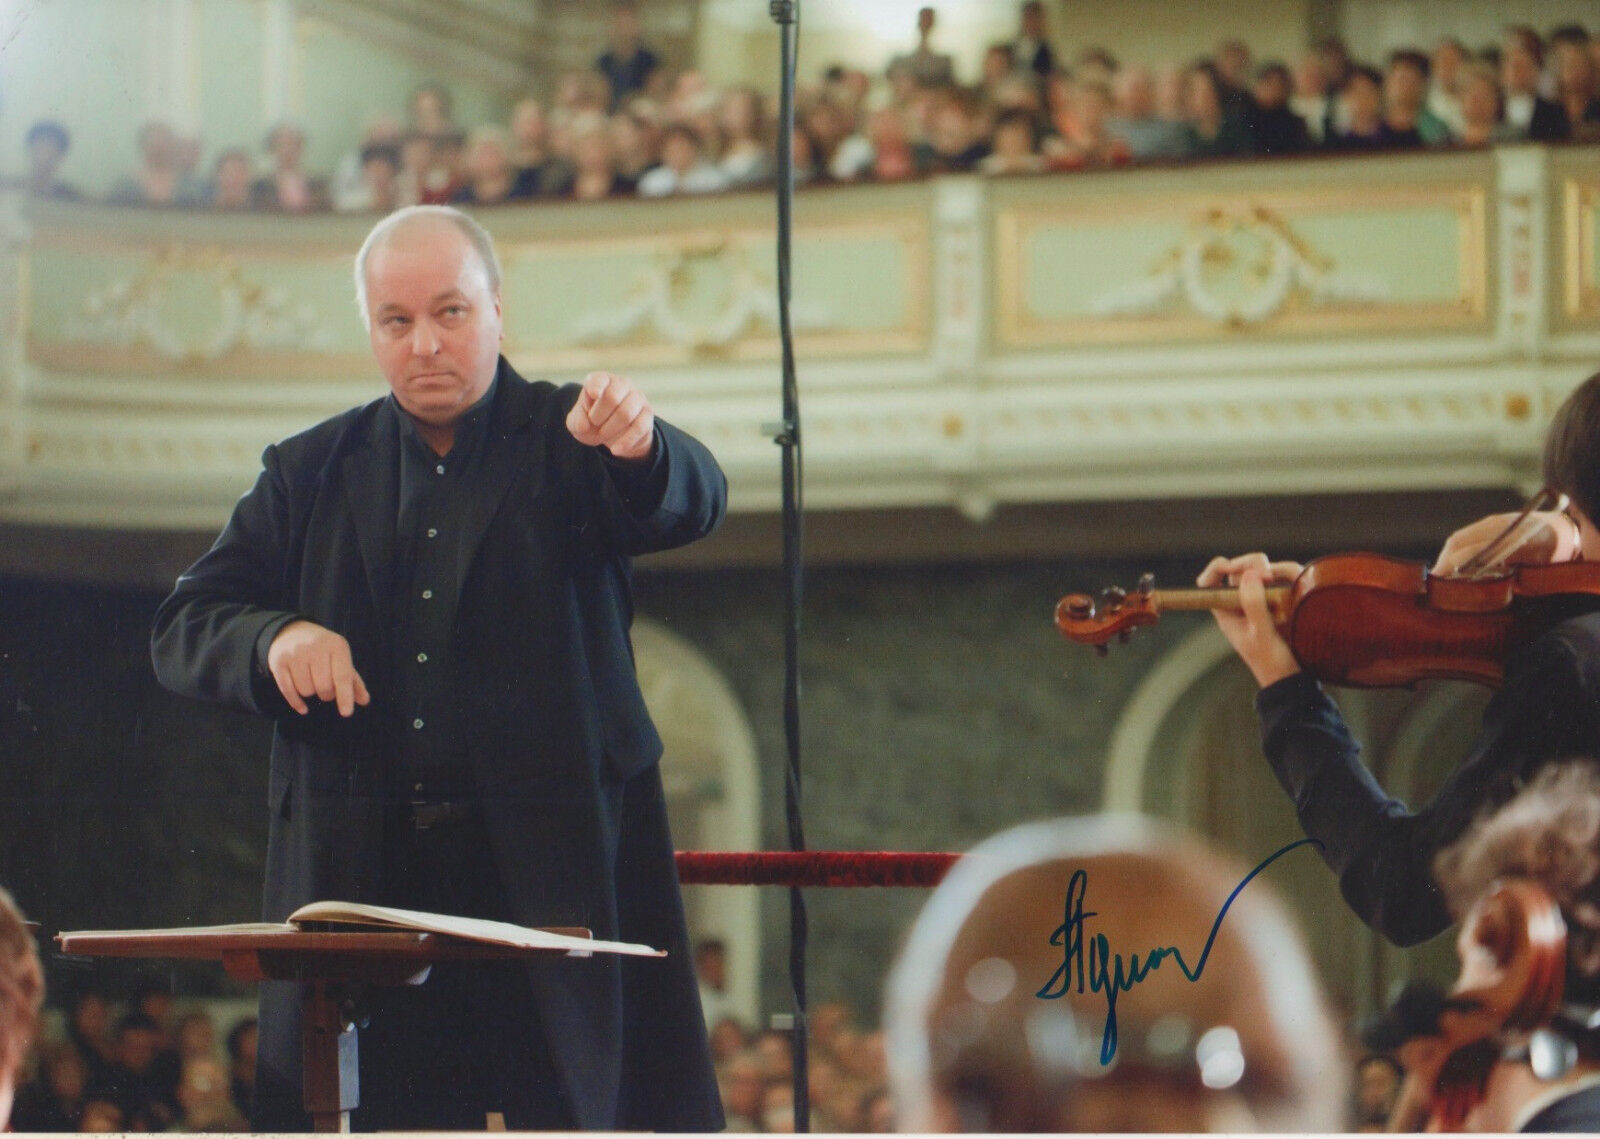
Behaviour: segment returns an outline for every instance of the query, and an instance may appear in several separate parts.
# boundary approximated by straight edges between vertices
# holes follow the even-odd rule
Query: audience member
[[[914,165],[923,174],[963,173],[975,171],[990,149],[983,135],[973,98],[963,92],[950,89],[941,92],[932,114],[928,136],[925,141],[915,143],[912,148]]]
[[[135,174],[118,182],[108,195],[108,202],[118,205],[174,206],[192,206],[200,203],[203,197],[201,188],[183,175],[179,140],[168,124],[158,121],[145,123],[138,133],[140,165]]]
[[[37,950],[34,931],[27,926],[21,912],[7,891],[0,889],[0,1129],[8,1129],[16,1091],[37,1031],[44,994],[44,977]]]
[[[238,1022],[230,1029],[225,1043],[229,1061],[230,1097],[236,1109],[248,1119],[251,1113],[254,1095],[258,1026],[256,1018],[250,1016]]]
[[[1220,79],[1214,66],[1208,61],[1202,60],[1191,66],[1185,74],[1183,86],[1184,108],[1188,155],[1202,157],[1228,157],[1250,154],[1251,144],[1247,124],[1227,110]]]
[[[1057,134],[1044,146],[1051,168],[1064,169],[1117,165],[1127,162],[1131,156],[1131,149],[1125,140],[1112,133],[1108,123],[1113,107],[1113,95],[1106,83],[1095,80],[1083,80],[1072,85],[1069,104],[1071,112],[1056,117]]]
[[[1317,52],[1307,52],[1301,59],[1294,70],[1294,90],[1289,102],[1290,109],[1304,122],[1311,142],[1316,145],[1323,145],[1329,136],[1329,128],[1333,118],[1335,100],[1323,56]]]
[[[934,50],[930,45],[937,18],[933,7],[921,7],[917,14],[917,27],[918,47],[910,53],[894,58],[889,65],[889,69],[902,69],[914,83],[926,87],[946,87],[954,84],[954,69],[952,56]]]
[[[256,182],[252,192],[255,208],[292,213],[302,213],[327,208],[326,187],[320,179],[313,179],[301,167],[306,139],[304,131],[294,123],[279,123],[268,133],[265,144],[272,163],[271,172]]]
[[[1126,66],[1118,72],[1113,82],[1114,112],[1105,125],[1109,133],[1124,140],[1131,159],[1137,161],[1181,158],[1187,153],[1187,139],[1181,123],[1160,117],[1156,111],[1156,86],[1154,74],[1145,66]]]
[[[1600,140],[1600,87],[1595,66],[1588,53],[1586,44],[1580,46],[1567,43],[1557,53],[1558,103],[1566,113],[1572,141],[1591,143]]]
[[[1219,44],[1212,58],[1226,113],[1239,120],[1248,122],[1253,108],[1251,89],[1252,56],[1248,46],[1238,39],[1228,39]]]
[[[58,177],[59,168],[70,148],[70,135],[64,126],[53,120],[42,120],[32,124],[25,137],[28,169],[23,177],[22,190],[31,197],[64,200],[76,200],[79,196],[76,190]]]
[[[172,1123],[176,1112],[162,1089],[157,1063],[160,1051],[161,1031],[159,1024],[142,1012],[130,1011],[119,1021],[115,1035],[116,1062],[98,1083],[91,1084],[87,1093],[90,1100],[105,1100],[117,1105],[128,1130],[164,1129]]]
[[[867,138],[873,149],[873,163],[870,176],[875,180],[887,182],[908,179],[916,174],[916,165],[904,115],[898,108],[890,106],[874,111],[868,118]]]
[[[1386,1053],[1370,1053],[1361,1058],[1355,1066],[1355,1110],[1354,1129],[1359,1132],[1385,1132],[1400,1088],[1403,1070],[1397,1060]]]
[[[533,197],[533,185],[519,178],[511,163],[509,140],[504,132],[495,127],[479,127],[468,139],[464,183],[453,198],[456,204],[477,205],[495,204]]]
[[[735,87],[724,93],[718,106],[718,118],[724,137],[724,147],[718,163],[729,186],[735,188],[759,185],[771,181],[773,176],[773,161],[771,149],[764,132],[766,120],[760,93],[751,87]]]
[[[667,127],[663,135],[661,164],[647,172],[639,179],[638,194],[642,197],[660,197],[672,195],[716,192],[727,188],[727,178],[719,168],[704,158],[699,137],[690,126],[675,123]]]
[[[1504,118],[1515,138],[1539,142],[1562,141],[1570,136],[1570,126],[1566,112],[1561,105],[1546,98],[1540,92],[1542,72],[1542,52],[1537,37],[1525,33],[1527,29],[1511,29],[1503,43],[1500,63]]]
[[[215,161],[213,177],[208,196],[210,208],[221,211],[241,211],[253,208],[253,174],[248,153],[242,149],[231,148],[220,152]]]
[[[420,87],[413,91],[409,101],[410,129],[431,137],[454,133],[458,130],[453,117],[453,98],[446,87],[431,84]]]
[[[176,1092],[178,1115],[174,1129],[189,1132],[237,1132],[250,1130],[248,1121],[231,1100],[227,1069],[212,1055],[191,1055],[184,1059]]]
[[[372,194],[364,168],[365,157],[375,148],[387,148],[395,152],[398,170],[398,153],[404,138],[404,130],[398,117],[392,114],[380,114],[369,121],[358,146],[341,157],[329,182],[328,194],[331,208],[341,211],[359,211],[372,209],[370,202]]]
[[[610,92],[609,107],[613,109],[625,103],[632,95],[645,91],[652,77],[662,67],[659,57],[642,42],[641,27],[637,7],[632,3],[617,3],[612,9],[609,27],[608,48],[596,59],[595,68],[608,81]]]
[[[753,1052],[745,1051],[731,1058],[719,1076],[719,1084],[725,1112],[727,1130],[732,1131],[753,1131],[758,1129],[761,1120],[762,1100],[767,1083],[759,1058]]]
[[[704,1018],[708,1028],[731,1014],[731,999],[727,990],[727,974],[726,945],[720,938],[707,938],[697,942],[694,947],[694,966]]]
[[[628,192],[615,168],[611,132],[602,120],[594,119],[573,128],[573,150],[575,170],[569,193],[572,198],[582,201],[599,200]]]
[[[1055,70],[1055,59],[1047,28],[1045,8],[1042,0],[1024,0],[1019,9],[1020,30],[1015,39],[1008,45],[1016,65],[1029,72],[1041,83]]]
[[[430,139],[431,146],[428,152],[428,165],[422,170],[418,185],[419,204],[449,204],[466,184],[464,165],[465,135],[457,132],[434,135]]]
[[[1384,121],[1391,137],[1408,139],[1414,131],[1419,145],[1436,146],[1450,142],[1451,133],[1446,124],[1427,108],[1430,61],[1424,53],[1409,49],[1392,52],[1383,81]]]
[[[150,1130],[149,1122],[145,1120],[133,1120],[125,1128],[125,1115],[121,1108],[110,1100],[95,1098],[85,1103],[78,1125],[77,1130],[84,1133],[120,1133],[126,1130]]]
[[[1045,159],[1039,151],[1037,119],[1023,111],[1011,110],[1002,113],[997,120],[993,134],[992,152],[979,163],[979,170],[986,174],[1036,174],[1045,168]]]
[[[1348,150],[1375,150],[1422,146],[1421,138],[1414,126],[1394,126],[1386,119],[1383,98],[1383,77],[1374,69],[1362,65],[1352,69],[1341,92],[1341,104],[1347,124],[1343,131],[1335,133],[1328,145],[1331,149]]]
[[[1464,66],[1459,88],[1462,123],[1457,139],[1460,145],[1477,147],[1503,141],[1514,141],[1518,136],[1516,131],[1503,122],[1503,102],[1496,72],[1492,66],[1479,62],[1472,62]]]
[[[111,1037],[108,1005],[102,996],[93,992],[84,992],[77,995],[69,1011],[67,1027],[68,1038],[86,1063],[88,1083],[92,1086],[99,1082],[117,1062],[116,1049]]]
[[[1254,151],[1262,155],[1288,155],[1303,152],[1312,145],[1306,121],[1290,107],[1292,80],[1287,66],[1280,62],[1268,62],[1259,67],[1252,92],[1253,108],[1248,123]]]
[[[1269,867],[1262,877],[1194,840],[1127,816],[1055,820],[1015,828],[979,845],[951,871],[921,912],[889,979],[885,1016],[897,1123],[911,1131],[1334,1131],[1343,1120],[1346,1065],[1307,950],[1271,886]],[[1151,968],[1114,993],[1106,991],[1109,954],[1128,962],[1148,954]],[[1157,946],[1179,948],[1189,969],[1155,968]],[[1205,948],[1203,975],[1189,979]]]
[[[18,1132],[76,1132],[83,1106],[87,1080],[87,1067],[77,1049],[69,1043],[62,1042],[44,1050],[36,1077],[18,1089],[15,1106],[11,1116],[12,1129]]]
[[[1436,45],[1432,56],[1429,92],[1426,105],[1431,114],[1444,124],[1452,138],[1458,138],[1462,132],[1463,118],[1460,102],[1460,90],[1465,67],[1469,60],[1469,55],[1460,40],[1453,37],[1443,37]]]

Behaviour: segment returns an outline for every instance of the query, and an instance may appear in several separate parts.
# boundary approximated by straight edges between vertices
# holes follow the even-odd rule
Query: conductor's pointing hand
[[[646,398],[627,377],[604,372],[592,372],[585,379],[578,399],[567,416],[566,427],[577,441],[588,446],[603,447],[615,458],[627,461],[645,461],[651,456],[654,437],[654,415]]]

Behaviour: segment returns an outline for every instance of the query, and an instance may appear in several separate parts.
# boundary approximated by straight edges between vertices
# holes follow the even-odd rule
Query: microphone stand
[[[786,582],[784,728],[787,757],[785,792],[785,813],[790,850],[806,850],[801,805],[799,644],[803,590],[803,513],[800,415],[790,315],[793,172],[794,93],[797,52],[798,0],[769,0],[769,12],[780,28],[780,94],[776,153],[778,317],[782,359],[782,420],[773,438],[782,449],[782,503],[783,575]],[[790,887],[790,981],[794,1006],[792,1034],[794,1125],[797,1134],[810,1131],[805,959],[807,936],[807,912],[801,888]]]

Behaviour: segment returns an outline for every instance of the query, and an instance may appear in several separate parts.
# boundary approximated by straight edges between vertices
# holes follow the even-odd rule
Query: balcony
[[[992,180],[965,178],[802,191],[796,208],[794,316],[803,397],[808,504],[826,510],[956,508],[980,522],[1002,505],[1237,498],[1270,493],[1385,493],[1524,486],[1535,478],[1540,431],[1552,407],[1600,359],[1600,184],[1593,149],[1520,147],[1491,152],[1278,161]],[[254,476],[262,446],[384,390],[351,299],[350,263],[371,218],[200,215],[19,201],[0,199],[0,316],[9,334],[0,355],[0,524],[89,530],[214,531]],[[667,417],[705,439],[730,473],[733,511],[759,516],[778,507],[777,456],[762,427],[779,417],[771,199],[758,195],[483,210],[504,259],[507,354],[524,374],[567,380],[598,366],[634,374]]]

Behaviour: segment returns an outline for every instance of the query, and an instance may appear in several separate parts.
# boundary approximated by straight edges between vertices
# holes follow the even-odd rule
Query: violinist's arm
[[[1304,568],[1295,562],[1270,562],[1262,552],[1242,556],[1213,558],[1199,576],[1196,584],[1205,589],[1235,584],[1240,590],[1241,612],[1212,610],[1224,635],[1263,688],[1301,670],[1289,646],[1279,633],[1266,601],[1264,586],[1270,582],[1293,582]]]
[[[1566,514],[1554,511],[1535,512],[1529,519],[1539,522],[1526,542],[1509,555],[1507,561],[1514,564],[1548,564],[1573,560],[1577,555],[1581,539],[1576,523]],[[1433,573],[1444,574],[1452,573],[1500,535],[1518,517],[1514,512],[1487,516],[1455,531],[1447,539],[1433,567]]]

